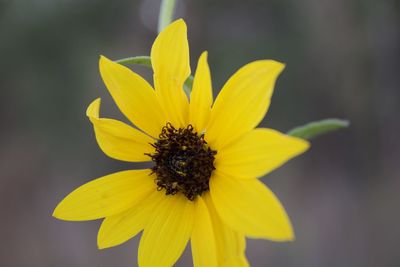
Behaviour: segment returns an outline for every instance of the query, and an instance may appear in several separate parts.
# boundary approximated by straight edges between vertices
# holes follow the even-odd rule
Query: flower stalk
[[[172,22],[173,18],[174,9],[175,9],[176,0],[162,0],[161,4],[160,9],[158,24],[158,31],[159,33],[167,26]]]

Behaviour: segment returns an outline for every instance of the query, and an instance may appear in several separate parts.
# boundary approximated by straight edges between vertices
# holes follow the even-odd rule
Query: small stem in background
[[[311,122],[302,126],[297,127],[287,132],[287,134],[293,136],[309,140],[314,138],[320,135],[324,134],[344,128],[348,127],[350,123],[346,120],[336,119],[331,118],[333,119],[326,119],[314,122]]]
[[[160,10],[158,24],[158,31],[159,33],[167,26],[172,22],[174,10],[175,8],[176,0],[162,0]]]

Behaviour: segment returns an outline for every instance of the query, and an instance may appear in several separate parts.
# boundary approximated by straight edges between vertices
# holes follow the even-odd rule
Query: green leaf
[[[348,127],[350,123],[346,120],[337,119],[331,118],[333,119],[326,119],[314,122],[309,123],[302,126],[297,127],[287,132],[287,134],[293,136],[309,140],[321,135],[324,134],[337,130]]]
[[[148,56],[137,56],[133,57],[130,57],[122,59],[121,59],[114,61],[125,66],[134,65],[138,65],[145,66],[151,68],[152,68],[151,62],[151,58]],[[184,84],[184,90],[188,97],[190,97],[190,94],[192,89],[194,77],[191,74],[187,79]]]

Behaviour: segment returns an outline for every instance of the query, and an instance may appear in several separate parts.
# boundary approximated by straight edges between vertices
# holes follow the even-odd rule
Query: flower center
[[[209,180],[212,172],[215,168],[213,164],[214,160],[214,156],[217,152],[209,147],[204,139],[204,134],[199,134],[195,132],[193,126],[189,125],[185,128],[176,129],[169,122],[163,128],[158,140],[152,145],[155,149],[155,153],[149,155],[156,165],[151,169],[156,175],[155,181],[159,191],[166,189],[166,195],[174,195],[181,191],[189,200],[193,201],[196,197],[204,192],[209,190]]]

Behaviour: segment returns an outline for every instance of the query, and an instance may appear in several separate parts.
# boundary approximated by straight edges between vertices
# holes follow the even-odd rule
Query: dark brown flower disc
[[[159,191],[165,189],[166,195],[173,195],[180,192],[185,195],[188,199],[193,201],[196,197],[204,192],[209,190],[209,180],[212,172],[215,168],[213,164],[217,152],[209,147],[207,143],[204,139],[204,134],[198,134],[190,124],[185,128],[176,129],[169,123],[164,126],[158,140],[152,145],[155,149],[155,153],[149,154],[155,164],[152,170],[156,176],[155,181]]]

